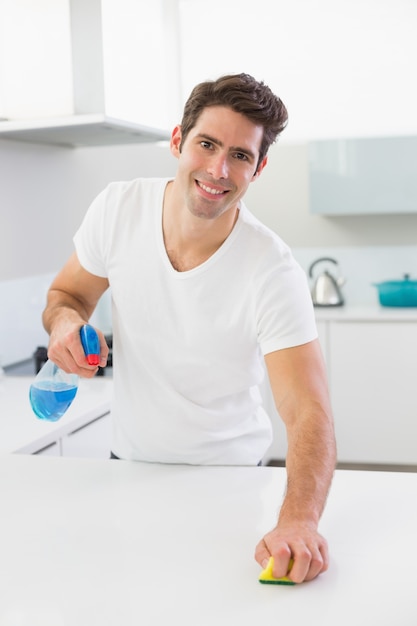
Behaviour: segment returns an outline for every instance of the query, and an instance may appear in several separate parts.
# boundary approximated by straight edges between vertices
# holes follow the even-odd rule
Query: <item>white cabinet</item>
[[[71,457],[83,457],[108,459],[110,456],[111,434],[111,418],[110,413],[107,414],[85,425],[61,439],[62,452],[62,456]]]
[[[339,461],[371,463],[417,464],[417,400],[415,391],[417,376],[417,323],[409,322],[329,322],[329,338],[327,353],[330,375],[331,396],[335,419]]]
[[[415,392],[417,377],[417,315],[410,311],[392,311],[360,312],[341,310],[337,312],[319,312],[317,323],[319,337],[326,363],[335,424],[339,462],[350,464],[399,465],[417,467],[417,398]],[[286,443],[285,430],[278,415],[270,408],[274,432],[274,442],[267,454],[266,461],[273,459],[284,460],[286,453]],[[272,405],[272,395],[268,401]]]
[[[32,453],[40,456],[59,456],[85,458],[98,458],[107,459],[110,457],[111,437],[111,418],[110,413],[108,413],[91,421],[72,432],[59,438],[54,442],[41,448]]]

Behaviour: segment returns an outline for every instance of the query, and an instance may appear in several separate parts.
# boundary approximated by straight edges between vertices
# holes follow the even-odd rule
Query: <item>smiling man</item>
[[[242,200],[249,185],[258,179],[266,165],[268,149],[286,125],[287,112],[281,100],[266,86],[244,73],[198,84],[185,105],[182,122],[172,131],[171,150],[179,165],[174,179],[140,179],[110,184],[92,203],[74,239],[76,250],[50,287],[43,319],[50,336],[49,357],[63,369],[91,378],[97,370],[86,363],[79,339],[79,328],[88,321],[101,295],[110,285],[112,296],[114,398],[112,409],[113,428],[112,457],[149,462],[219,465],[258,465],[271,443],[271,422],[262,405],[259,389],[266,365],[277,409],[286,426],[288,442],[286,493],[275,528],[259,542],[254,555],[262,567],[273,555],[275,576],[285,576],[292,558],[291,578],[296,582],[312,579],[328,568],[328,548],[318,528],[336,462],[333,423],[326,379],[306,276],[294,259],[287,245],[249,212]],[[108,350],[100,330],[102,366],[106,363]]]
[[[167,185],[163,217],[163,227],[166,249],[173,265],[178,270],[190,269],[204,261],[219,248],[231,232],[238,217],[240,202],[250,183],[258,177],[266,162],[266,157],[258,164],[259,153],[263,135],[263,127],[253,123],[243,115],[223,106],[210,106],[202,111],[195,125],[184,138],[179,125],[174,129],[171,142],[172,153],[178,158],[178,169],[176,179]]]

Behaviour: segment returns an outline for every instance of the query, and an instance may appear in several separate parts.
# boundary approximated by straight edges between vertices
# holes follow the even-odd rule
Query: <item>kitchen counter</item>
[[[80,379],[78,392],[71,406],[62,418],[56,422],[49,422],[38,419],[32,411],[29,400],[29,388],[35,377],[23,376],[14,377],[4,376],[0,377],[0,452],[14,452],[31,454],[51,444],[70,433],[109,412],[112,387],[112,378],[96,377],[92,379]]]
[[[281,623],[296,626],[351,626],[355,624],[416,626],[417,606],[415,599],[415,564],[417,560],[417,474],[375,472],[337,471],[320,528],[330,543],[331,568],[313,581],[295,586],[261,585],[258,581],[260,568],[253,558],[255,544],[274,524],[277,507],[285,486],[285,469],[277,468],[167,466],[120,461],[55,458],[19,455],[0,455],[0,498],[3,506],[0,521],[0,625],[5,626],[103,626],[148,624],[154,626],[221,626]]]
[[[372,306],[352,306],[346,305],[334,307],[314,307],[315,315],[317,321],[332,321],[336,322],[343,321],[358,321],[375,322],[394,321],[417,322],[417,307],[387,307],[376,304]]]

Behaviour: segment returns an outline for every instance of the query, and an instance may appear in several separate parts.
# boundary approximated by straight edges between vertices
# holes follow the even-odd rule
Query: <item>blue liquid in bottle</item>
[[[63,382],[53,383],[49,381],[39,382],[31,385],[29,395],[32,408],[37,417],[40,419],[51,421],[56,421],[62,417],[71,404],[77,393],[77,385]]]

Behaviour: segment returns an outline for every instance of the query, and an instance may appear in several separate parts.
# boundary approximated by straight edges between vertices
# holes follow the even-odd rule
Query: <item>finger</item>
[[[327,570],[329,566],[329,551],[327,542],[323,537],[321,544],[319,545],[319,549],[322,559],[322,572],[327,571]]]
[[[274,545],[271,551],[274,561],[273,576],[279,578],[288,575],[293,582],[300,583],[307,579],[311,567],[313,572],[321,568],[322,562],[322,558],[319,550],[310,550],[307,543],[303,541],[297,541],[285,542],[281,541]]]
[[[290,546],[286,544],[282,544],[282,545],[278,547],[274,547],[272,554],[274,561],[273,573],[274,577],[279,578],[287,576],[292,569],[293,565],[293,559],[292,552]]]
[[[329,562],[327,544],[323,543],[321,546],[309,548],[304,545],[301,549],[295,550],[294,565],[291,571],[290,578],[295,582],[309,581],[313,579],[323,572],[327,570]]]
[[[292,546],[291,549],[290,555],[286,560],[282,559],[282,565],[286,564],[286,570],[283,574],[281,569],[276,568],[276,574],[274,571],[274,575],[279,576],[283,576],[287,575],[294,583],[300,583],[304,581],[309,572],[311,561],[311,551],[304,545],[300,545],[296,546]]]
[[[328,570],[329,564],[329,554],[327,542],[324,540],[318,547],[317,551],[312,559],[308,576],[309,581],[312,577],[313,578],[319,574],[324,572]]]
[[[255,559],[262,568],[265,569],[268,563],[269,559],[271,555],[269,550],[263,538],[257,545],[255,551]]]
[[[309,569],[305,577],[305,580],[308,581],[313,579],[322,573],[324,564],[322,555],[321,555],[320,551],[316,551],[318,552],[312,556],[310,563]]]
[[[109,348],[106,342],[104,335],[99,331],[97,331],[98,333],[100,344],[100,367],[105,367],[107,364],[108,356],[109,352]]]
[[[267,567],[270,557],[274,556],[274,564],[273,573],[274,577],[279,578],[286,576],[289,571],[292,564],[291,559],[291,550],[285,541],[278,544],[274,545],[273,549],[270,549],[266,541],[263,539],[258,545],[255,552],[255,558],[264,570]]]
[[[80,347],[75,343],[69,347],[63,346],[58,349],[55,345],[50,349],[48,351],[48,358],[52,360],[59,368],[68,373],[73,373],[84,377],[91,378],[94,376],[97,371],[98,367],[89,365],[81,345]]]

